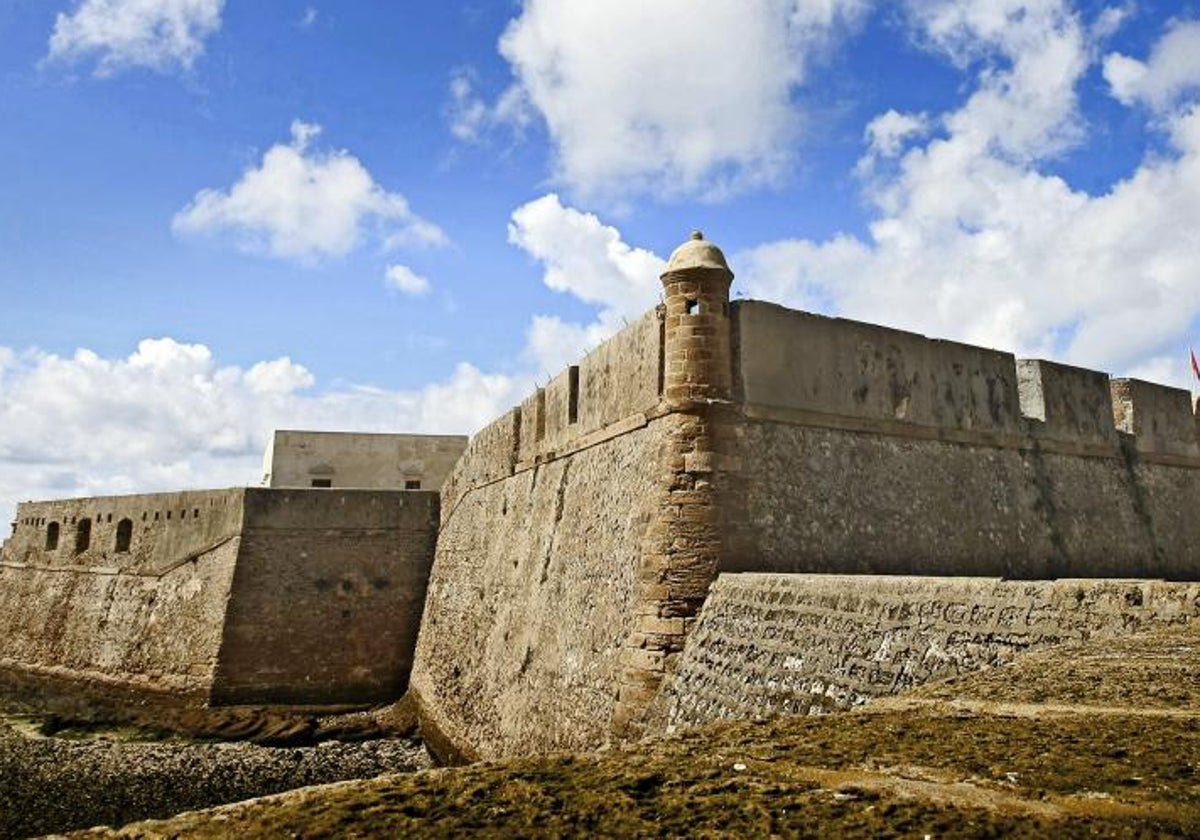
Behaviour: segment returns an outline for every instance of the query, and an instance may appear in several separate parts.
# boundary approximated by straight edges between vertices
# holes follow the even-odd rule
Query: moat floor
[[[376,736],[372,715],[345,715],[314,721],[265,715],[244,710],[224,710],[220,730],[225,738],[238,736],[276,744],[195,740],[132,727],[87,723],[65,726],[63,721],[36,715],[0,712],[0,838],[15,838],[157,817],[312,785],[427,768],[431,764],[421,744],[410,738],[374,738],[353,742],[325,740],[313,744],[319,725],[344,738],[350,735]]]
[[[88,836],[140,838],[178,837],[593,836],[1048,837],[1200,837],[1200,624],[1113,641],[1042,651],[995,670],[933,685],[906,696],[830,717],[721,724],[598,754],[491,763],[312,788],[159,821],[91,832]]]

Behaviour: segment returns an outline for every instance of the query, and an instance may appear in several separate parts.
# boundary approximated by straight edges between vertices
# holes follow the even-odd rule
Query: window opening
[[[74,553],[78,554],[87,551],[90,546],[92,520],[84,518],[79,520],[76,528],[75,549]]]
[[[132,540],[133,522],[127,518],[123,518],[117,524],[115,544],[115,551],[118,553],[125,553],[129,552]]]
[[[539,388],[536,394],[535,411],[535,442],[541,442],[545,435],[546,424],[545,393],[544,389]]]
[[[311,487],[316,488],[332,488],[332,480],[327,478],[315,478],[311,480]]]
[[[700,309],[699,300],[690,298],[685,301],[685,312],[689,315],[695,315],[699,313]]]
[[[404,489],[409,490],[421,490],[421,480],[406,480],[405,482]]]
[[[60,524],[55,521],[48,524],[46,536],[45,549],[49,551],[56,550],[58,546],[60,531]]]
[[[568,383],[569,387],[568,404],[568,423],[573,424],[577,422],[578,418],[579,390],[580,381],[579,376],[580,371],[578,365],[571,365],[568,370]]]

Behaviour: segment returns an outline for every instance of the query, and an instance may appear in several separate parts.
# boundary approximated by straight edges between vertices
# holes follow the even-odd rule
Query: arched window
[[[46,533],[45,550],[50,551],[57,549],[59,540],[60,527],[58,522],[53,521],[48,524]]]
[[[82,553],[88,549],[90,545],[91,531],[91,520],[87,518],[79,519],[76,529],[75,550],[76,554]]]
[[[124,553],[129,552],[131,544],[133,527],[133,522],[127,518],[123,518],[118,522],[116,532],[115,551],[119,553]]]

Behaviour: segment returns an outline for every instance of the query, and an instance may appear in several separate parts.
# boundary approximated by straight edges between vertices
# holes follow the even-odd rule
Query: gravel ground
[[[83,740],[31,737],[0,723],[0,838],[18,838],[101,825],[118,825],[141,819],[165,817],[180,812],[284,791],[303,786],[427,768],[430,760],[418,742],[404,739],[385,739],[346,743],[330,741],[307,747],[273,748],[246,743],[131,742],[98,738]]]

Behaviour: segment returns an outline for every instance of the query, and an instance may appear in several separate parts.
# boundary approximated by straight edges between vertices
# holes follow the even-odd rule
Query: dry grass
[[[1115,837],[1200,837],[1200,628],[1182,627],[1126,639],[1038,653],[1004,668],[927,687],[907,697],[828,717],[720,724],[597,754],[488,763],[309,789],[162,821],[132,825],[114,834],[121,837],[227,837],[232,835],[293,837],[454,836],[556,837],[560,836]]]

